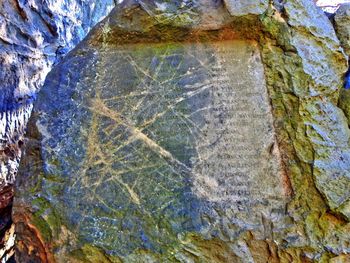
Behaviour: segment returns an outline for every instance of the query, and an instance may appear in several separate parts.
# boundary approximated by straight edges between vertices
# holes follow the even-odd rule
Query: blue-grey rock
[[[228,10],[232,16],[242,16],[251,14],[256,15],[260,15],[267,11],[269,1],[265,0],[258,0],[260,1],[252,0],[243,1],[229,0],[224,0],[226,6]]]
[[[23,142],[23,135],[32,107],[36,94],[41,87],[47,74],[53,65],[57,62],[78,43],[82,40],[93,26],[109,13],[115,4],[113,0],[93,1],[73,1],[5,0],[0,2],[0,130],[0,183],[1,201],[1,211],[11,204],[12,196],[5,190],[14,183],[20,155],[20,146]],[[6,249],[0,248],[0,258],[3,258]],[[0,226],[2,234],[5,226]],[[14,238],[10,238],[12,245]]]

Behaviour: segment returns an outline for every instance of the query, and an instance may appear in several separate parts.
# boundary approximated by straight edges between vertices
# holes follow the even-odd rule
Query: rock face
[[[121,262],[302,262],[340,260],[349,252],[350,217],[349,210],[350,180],[349,130],[345,115],[337,105],[347,61],[331,23],[312,1],[290,1],[283,3],[251,2],[213,1],[159,3],[155,1],[126,1],[93,30],[88,37],[51,72],[39,97],[29,126],[27,147],[22,160],[14,208],[17,236],[17,259],[21,262]]]
[[[350,4],[344,4],[340,6],[340,7],[337,11],[334,17],[334,22],[337,35],[343,47],[346,54],[350,54],[350,38],[349,40],[350,34]]]
[[[12,187],[14,183],[20,155],[20,148],[23,143],[23,133],[32,108],[32,103],[36,93],[41,87],[46,76],[53,64],[57,62],[82,39],[93,26],[110,11],[114,4],[113,0],[108,0],[99,2],[93,1],[43,1],[33,0],[29,1],[15,0],[5,0],[0,2],[0,78],[1,82],[0,93],[0,215],[0,230],[2,234],[11,223],[10,215],[13,192]],[[4,257],[3,242],[1,241],[0,258]]]
[[[337,11],[334,17],[334,24],[337,35],[345,51],[348,56],[350,55],[350,4],[342,4]],[[348,120],[348,123],[350,123],[350,75],[348,71],[345,78],[344,85],[345,89],[342,90],[340,94],[339,106],[342,108]]]
[[[43,82],[52,65],[77,44],[87,33],[115,4],[112,0],[101,3],[95,3],[95,1],[85,1],[81,3],[74,1],[65,2],[49,1],[21,1],[15,0],[13,1],[3,1],[0,5],[0,20],[1,24],[0,33],[1,44],[0,49],[1,59],[0,64],[2,82],[0,100],[0,117],[1,121],[0,132],[1,151],[5,151],[5,148],[12,144],[16,144],[29,115],[33,98]],[[3,183],[13,183],[14,177],[10,164],[0,168]]]
[[[252,0],[242,1],[228,0],[224,0],[225,4],[228,10],[232,16],[238,16],[250,14],[259,15],[263,13],[267,10],[268,6],[268,2],[267,0],[257,1]]]

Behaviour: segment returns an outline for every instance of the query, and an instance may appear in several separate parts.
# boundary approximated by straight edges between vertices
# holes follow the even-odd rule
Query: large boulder
[[[345,115],[337,105],[347,61],[331,24],[323,12],[310,1],[291,1],[274,4],[224,1],[203,1],[193,2],[126,1],[95,28],[81,44],[52,70],[39,97],[29,126],[27,147],[22,159],[14,211],[18,241],[17,257],[20,262],[34,261],[103,262],[303,262],[309,260],[325,260],[349,251],[349,214],[350,188],[349,131]]]

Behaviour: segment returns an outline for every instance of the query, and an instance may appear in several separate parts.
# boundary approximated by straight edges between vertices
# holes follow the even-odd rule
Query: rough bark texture
[[[32,119],[29,131],[29,141],[22,161],[14,217],[17,225],[18,239],[18,261],[50,261],[93,262],[121,262],[157,261],[230,262],[308,262],[346,262],[350,247],[349,243],[350,233],[350,156],[349,139],[350,133],[346,117],[338,104],[339,93],[343,86],[343,79],[347,66],[347,60],[331,23],[321,10],[308,0],[292,0],[287,2],[249,1],[224,1],[211,1],[158,3],[151,1],[126,1],[120,9],[112,11],[107,19],[94,28],[86,40],[60,65],[53,71],[39,100],[36,114]],[[74,214],[66,215],[70,207],[64,207],[65,199],[56,198],[72,185],[65,178],[70,175],[69,165],[76,165],[85,153],[73,142],[82,134],[72,123],[81,119],[82,124],[88,120],[80,118],[80,102],[85,103],[82,89],[92,96],[97,96],[94,104],[86,103],[86,117],[93,108],[115,121],[126,120],[99,103],[98,97],[83,80],[78,86],[79,79],[95,65],[94,56],[100,52],[130,43],[194,42],[219,41],[236,38],[256,41],[259,45],[274,121],[274,128],[277,138],[277,148],[280,154],[285,188],[291,197],[284,212],[286,217],[283,226],[262,220],[264,235],[254,230],[243,231],[238,235],[230,235],[237,226],[231,222],[219,222],[216,234],[212,233],[204,238],[197,229],[170,236],[171,244],[160,243],[161,251],[153,247],[145,247],[121,253],[119,248],[96,242],[100,237],[94,238],[94,232],[77,228],[78,223],[74,221]],[[61,155],[46,146],[58,144],[50,136],[50,131],[56,127],[41,125],[47,120],[58,121],[62,110],[65,122],[71,133],[63,130],[64,134],[72,136],[72,145],[74,152],[67,150]],[[60,74],[78,67],[80,60],[86,63],[78,75]],[[52,105],[51,91],[62,95],[62,105]],[[137,205],[140,201],[135,193],[125,185],[130,197]],[[97,145],[93,140],[90,144],[98,158],[89,161],[99,161]],[[172,160],[167,153],[162,152],[164,159]],[[98,81],[101,76],[97,74],[90,82]],[[127,222],[122,226],[126,232],[129,227]],[[159,149],[153,143],[148,142],[155,149]],[[167,230],[175,226],[162,226]],[[71,93],[64,93],[64,86]],[[134,129],[127,131],[135,135]],[[97,163],[103,168],[107,164]],[[63,129],[66,125],[56,124]],[[130,225],[138,224],[131,220]],[[89,175],[88,169],[83,175]]]
[[[1,219],[0,226],[1,237],[8,236],[5,232],[10,231],[11,221],[10,217],[13,194],[13,185],[15,180],[20,154],[20,148],[23,143],[23,133],[31,111],[36,92],[40,89],[47,74],[53,65],[57,62],[82,39],[93,26],[111,10],[114,5],[113,0],[99,1],[44,1],[32,0],[28,1],[16,0],[5,0],[0,3],[0,77],[1,84],[0,89],[0,215]],[[12,246],[1,240],[0,258],[4,257],[6,252]],[[7,240],[12,242],[12,238]]]

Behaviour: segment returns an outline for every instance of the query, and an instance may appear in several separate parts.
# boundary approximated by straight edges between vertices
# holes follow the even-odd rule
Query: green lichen
[[[339,104],[339,106],[343,111],[346,117],[347,117],[348,123],[350,126],[350,89],[341,89],[339,100],[338,106]]]
[[[229,244],[219,239],[210,239],[206,240],[197,234],[193,233],[187,233],[187,234],[179,236],[179,240],[162,253],[156,253],[152,251],[144,249],[138,249],[126,256],[115,256],[109,255],[101,248],[89,244],[85,244],[80,248],[70,252],[70,257],[71,257],[79,262],[89,262],[93,263],[97,262],[115,263],[124,262],[137,263],[160,262],[183,262],[208,263],[215,262],[219,263],[230,262],[241,262],[238,256],[236,256]]]
[[[40,215],[35,213],[32,217],[31,220],[31,222],[36,228],[39,232],[42,237],[44,238],[45,242],[51,242],[52,238],[52,232],[50,227],[46,221]]]
[[[173,14],[169,13],[171,14],[164,13],[156,15],[154,17],[159,24],[164,25],[171,25],[177,27],[184,27],[191,26],[194,24],[195,20],[191,14],[187,13],[184,12],[184,13]]]
[[[79,262],[92,263],[121,263],[122,261],[119,257],[106,254],[102,249],[95,246],[89,244],[85,244],[79,249],[70,252],[71,257]]]
[[[43,237],[47,242],[51,242],[55,236],[56,239],[59,236],[62,224],[60,216],[52,206],[49,201],[44,198],[38,197],[32,201],[32,205],[37,209],[33,216],[31,220],[33,224],[39,231]]]

